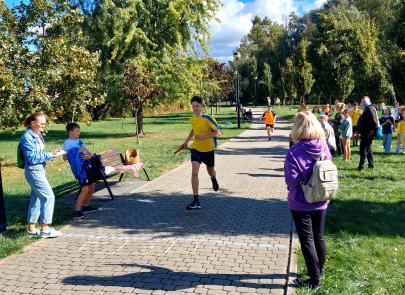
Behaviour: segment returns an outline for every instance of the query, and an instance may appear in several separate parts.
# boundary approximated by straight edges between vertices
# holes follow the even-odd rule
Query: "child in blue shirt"
[[[83,141],[79,139],[80,135],[80,126],[76,123],[68,123],[66,128],[69,138],[65,140],[63,148],[67,154],[64,156],[64,160],[69,160],[69,163],[72,169],[73,174],[78,178],[80,186],[80,193],[77,198],[75,210],[73,218],[76,219],[80,219],[84,217],[84,213],[92,212],[98,209],[90,206],[89,205],[95,189],[96,176],[91,166],[91,161],[92,156]]]
[[[341,131],[342,141],[345,161],[350,161],[351,157],[351,152],[350,141],[353,135],[352,129],[353,129],[351,117],[349,115],[349,111],[346,107],[342,112],[340,124],[339,128]]]
[[[383,145],[385,153],[386,154],[390,154],[391,150],[392,139],[392,135],[393,129],[395,122],[394,118],[392,117],[390,108],[386,108],[384,112],[384,116],[380,119],[380,123],[382,127],[383,139]]]

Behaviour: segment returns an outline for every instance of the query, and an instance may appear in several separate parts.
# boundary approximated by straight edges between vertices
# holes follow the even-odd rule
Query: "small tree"
[[[137,136],[144,136],[143,121],[143,108],[146,100],[162,95],[162,90],[151,82],[151,70],[146,68],[129,63],[124,64],[124,81],[123,91],[125,95],[129,102],[129,104],[134,110],[135,116],[135,122],[137,127],[136,132]]]

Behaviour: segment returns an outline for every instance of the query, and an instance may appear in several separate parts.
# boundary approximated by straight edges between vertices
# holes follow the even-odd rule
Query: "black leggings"
[[[326,214],[326,208],[325,210],[303,211],[295,211],[291,210],[296,229],[301,245],[301,249],[307,266],[308,274],[313,282],[319,283],[322,270],[325,262],[326,254],[326,244],[323,237]]]

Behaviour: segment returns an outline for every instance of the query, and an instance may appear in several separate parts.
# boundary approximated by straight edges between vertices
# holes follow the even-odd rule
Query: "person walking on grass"
[[[351,153],[350,140],[353,135],[352,130],[352,121],[350,116],[349,115],[349,111],[346,107],[342,112],[341,118],[341,123],[340,127],[342,139],[342,143],[344,155],[344,160],[346,161],[350,161],[351,159]]]
[[[194,197],[192,202],[185,208],[189,210],[201,209],[201,206],[199,198],[199,168],[202,163],[206,164],[208,174],[210,175],[214,191],[218,191],[219,185],[216,176],[216,172],[214,168],[215,162],[214,152],[216,145],[216,138],[221,135],[221,133],[217,121],[212,117],[203,113],[203,105],[202,98],[198,96],[193,96],[191,100],[191,104],[194,114],[190,119],[190,121],[192,128],[188,136],[184,142],[180,147],[182,149],[186,148],[190,140],[194,138],[191,148],[192,175],[191,180],[192,188]]]
[[[25,121],[26,130],[20,139],[19,146],[22,151],[24,158],[25,177],[31,189],[31,193],[27,219],[28,224],[27,229],[28,234],[34,236],[38,236],[42,238],[52,238],[60,236],[60,232],[51,227],[54,211],[55,197],[52,189],[46,177],[46,162],[57,156],[59,150],[55,150],[51,152],[45,152],[45,141],[42,133],[46,125],[47,119],[46,115],[41,112],[36,112],[29,116]],[[40,224],[40,229],[36,229],[36,224],[39,218]]]
[[[332,160],[332,158],[325,140],[325,133],[320,123],[312,113],[308,111],[303,111],[296,114],[291,134],[292,139],[295,145],[290,148],[286,155],[284,167],[285,179],[288,189],[288,206],[291,211],[309,276],[309,280],[297,280],[296,283],[302,287],[308,287],[312,289],[316,289],[320,287],[321,273],[323,272],[326,256],[326,245],[323,235],[327,208],[330,201],[307,203],[301,185],[302,181],[307,182],[312,174],[314,165],[317,159],[324,155],[327,160]]]
[[[264,122],[265,121],[268,138],[269,141],[273,140],[272,139],[272,133],[274,132],[274,128],[276,120],[276,115],[272,110],[272,108],[273,107],[269,106],[267,111],[263,113],[262,118],[264,118]]]
[[[361,101],[361,106],[364,110],[362,115],[360,117],[357,126],[358,131],[361,137],[360,148],[360,158],[359,165],[357,170],[362,171],[364,168],[365,161],[367,157],[368,163],[368,167],[373,170],[374,166],[372,145],[379,123],[377,112],[376,108],[372,105],[369,97],[365,96]]]
[[[80,188],[80,193],[76,201],[75,210],[73,215],[73,219],[80,219],[84,217],[84,213],[94,212],[98,209],[89,205],[95,189],[96,175],[91,164],[92,155],[82,140],[80,140],[80,126],[76,123],[67,123],[66,128],[69,138],[65,140],[63,148],[66,153],[63,157],[64,160],[68,160],[73,173],[79,182]]]
[[[384,116],[380,119],[380,123],[382,127],[383,141],[383,145],[385,153],[386,154],[391,154],[392,136],[393,129],[395,125],[395,121],[391,114],[391,110],[387,107],[384,112]]]

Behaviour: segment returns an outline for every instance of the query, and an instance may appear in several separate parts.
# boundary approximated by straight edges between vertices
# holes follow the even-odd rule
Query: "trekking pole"
[[[2,184],[1,165],[1,160],[0,163],[0,236],[4,235],[6,232],[6,224],[7,226],[5,209],[4,199],[3,188]]]

